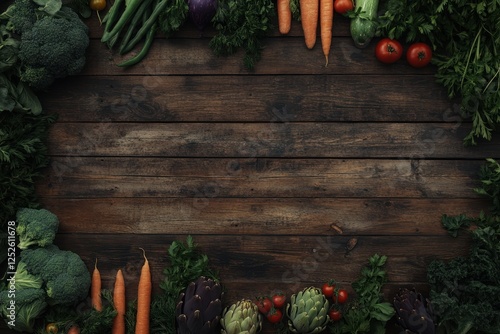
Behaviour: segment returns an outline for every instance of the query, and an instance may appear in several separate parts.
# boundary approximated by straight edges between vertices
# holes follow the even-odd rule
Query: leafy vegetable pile
[[[498,333],[500,326],[500,204],[500,164],[489,158],[479,173],[482,185],[476,189],[477,193],[485,195],[492,199],[493,205],[488,213],[482,212],[476,217],[469,217],[464,215],[452,216],[444,215],[442,221],[444,228],[448,230],[452,236],[457,236],[462,229],[471,235],[472,242],[468,256],[458,257],[448,262],[436,260],[428,266],[428,281],[431,286],[430,298],[438,321],[439,333]]]
[[[493,132],[500,126],[500,19],[500,3],[496,0],[467,1],[463,0],[429,0],[411,1],[389,0],[386,5],[384,14],[379,17],[379,29],[382,34],[395,39],[406,38],[406,42],[421,41],[428,42],[433,46],[434,52],[433,63],[438,67],[436,78],[447,90],[450,98],[461,98],[461,114],[464,119],[472,119],[472,129],[464,139],[466,145],[476,145],[478,139],[491,140]]]
[[[335,334],[346,333],[352,334],[361,333],[385,333],[385,328],[386,322],[390,320],[395,313],[394,309],[391,304],[383,300],[381,289],[387,278],[387,272],[383,269],[388,257],[376,254],[369,258],[369,265],[363,268],[359,279],[352,283],[356,296],[352,303],[345,312],[343,317],[340,322],[337,322],[330,326],[330,332]]]

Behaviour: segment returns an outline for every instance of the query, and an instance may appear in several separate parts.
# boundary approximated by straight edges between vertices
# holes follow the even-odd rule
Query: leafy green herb
[[[180,29],[181,26],[183,25],[187,18],[189,9],[187,1],[183,0],[169,0],[169,4],[167,5],[165,10],[160,14],[158,21],[160,30],[168,37],[174,32]]]
[[[274,2],[267,0],[241,1],[234,0],[219,0],[217,11],[212,21],[218,33],[214,36],[210,42],[210,46],[215,54],[225,56],[233,54],[241,48],[245,50],[244,60],[244,64],[247,69],[253,69],[256,63],[260,60],[263,47],[261,39],[272,29],[272,19],[275,14],[275,9]]]
[[[175,310],[180,294],[187,286],[191,282],[202,276],[218,280],[217,274],[210,268],[207,255],[200,252],[192,237],[188,236],[185,243],[178,241],[173,241],[168,250],[169,264],[164,270],[164,278],[160,283],[160,287],[164,292],[154,296],[151,307],[151,333],[175,333]]]
[[[394,315],[395,311],[391,303],[383,301],[381,290],[383,285],[387,280],[387,273],[383,268],[387,260],[387,256],[381,256],[376,254],[369,258],[369,265],[363,268],[359,279],[351,284],[355,292],[354,300],[348,306],[341,321],[331,324],[329,328],[331,333],[339,334],[344,333],[356,334],[357,333],[385,333],[385,325]]]
[[[379,34],[398,39],[405,38],[406,42],[421,41],[430,43],[434,50],[433,62],[437,67],[436,80],[447,89],[450,98],[461,98],[460,112],[463,118],[472,120],[472,129],[463,140],[466,145],[476,145],[478,139],[491,140],[493,132],[498,129],[500,121],[500,26],[498,18],[500,14],[500,3],[496,0],[485,0],[472,2],[464,0],[427,0],[415,1],[387,0],[384,14],[379,17]]]
[[[112,294],[110,290],[102,289],[103,307],[102,311],[97,311],[89,304],[79,308],[71,308],[60,306],[50,308],[44,317],[44,324],[51,323],[56,324],[60,331],[65,333],[74,325],[78,326],[81,334],[95,334],[110,333],[114,319],[116,315],[116,311],[113,306],[112,298]],[[37,331],[37,333],[42,334],[47,333],[42,325]]]
[[[431,288],[430,297],[438,323],[439,333],[497,333],[500,326],[500,209],[499,201],[500,177],[500,169],[497,162],[492,159],[487,159],[487,163],[482,168],[480,172],[482,187],[475,189],[476,192],[491,198],[493,202],[490,212],[482,212],[476,217],[468,217],[464,215],[459,215],[454,217],[444,216],[442,220],[443,227],[449,231],[452,236],[458,236],[459,231],[463,230],[471,236],[471,245],[468,255],[457,257],[447,262],[439,260],[429,263],[427,277]]]

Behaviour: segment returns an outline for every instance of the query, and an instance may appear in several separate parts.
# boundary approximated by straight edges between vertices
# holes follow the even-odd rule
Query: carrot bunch
[[[304,34],[305,44],[308,49],[313,49],[316,43],[318,26],[319,23],[322,48],[326,62],[325,66],[327,66],[329,61],[329,55],[331,46],[334,11],[334,4],[333,0],[300,0],[300,9],[302,26]]]

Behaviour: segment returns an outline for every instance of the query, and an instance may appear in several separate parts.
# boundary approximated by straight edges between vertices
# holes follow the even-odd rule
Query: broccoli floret
[[[59,221],[56,215],[45,209],[39,209],[23,208],[18,210],[16,215],[17,223],[16,231],[19,238],[18,248],[22,249],[26,249],[31,246],[38,246],[43,247],[52,244],[57,232],[59,225]]]
[[[46,294],[43,289],[29,288],[25,289],[16,289],[15,291],[7,290],[0,291],[0,308],[3,316],[9,328],[22,332],[33,333],[34,331],[35,320],[47,309]]]
[[[43,248],[28,249],[24,250],[20,253],[21,262],[24,262],[29,273],[42,278],[47,294],[47,302],[51,305],[72,305],[84,299],[88,296],[91,280],[89,271],[79,255],[71,251],[61,250],[55,245],[51,245]]]
[[[21,62],[20,73],[20,77],[22,81],[28,83],[34,90],[43,90],[47,88],[57,79],[76,74],[82,70],[86,61],[85,53],[89,43],[88,28],[83,21],[79,18],[78,14],[69,8],[63,6],[63,8],[53,16],[47,15],[39,19],[33,24],[32,29],[26,31],[21,35],[21,39],[18,56]]]
[[[9,20],[8,28],[12,31],[20,35],[27,31],[31,30],[33,26],[37,19],[37,9],[38,5],[32,0],[17,0],[7,8],[7,10],[1,16]]]

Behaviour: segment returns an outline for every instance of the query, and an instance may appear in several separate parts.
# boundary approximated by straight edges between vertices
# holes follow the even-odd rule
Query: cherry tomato
[[[341,311],[333,308],[330,310],[328,314],[331,320],[334,321],[339,321],[342,317],[342,315]]]
[[[328,282],[324,283],[322,287],[322,292],[324,296],[328,298],[332,298],[334,294],[335,290],[335,286],[332,280]]]
[[[275,308],[279,308],[277,309],[283,308],[286,302],[286,296],[282,293],[275,293],[271,298],[273,304]]]
[[[402,57],[403,53],[403,48],[401,44],[396,40],[388,38],[382,38],[377,44],[375,48],[375,55],[378,60],[383,63],[389,64],[393,63],[397,61]]]
[[[255,302],[260,312],[265,315],[270,312],[271,308],[272,308],[273,304],[270,298],[268,297],[259,297]]]
[[[354,5],[352,0],[335,0],[334,3],[334,11],[340,14],[344,14],[348,12],[349,11],[354,9]]]
[[[54,334],[58,333],[58,326],[54,323],[48,323],[45,328],[45,331],[49,334]]]
[[[269,322],[273,324],[279,323],[281,320],[283,316],[283,314],[281,310],[280,309],[272,308],[269,313],[267,313],[266,317]]]
[[[348,297],[348,292],[344,289],[339,289],[336,293],[334,297],[335,302],[341,304],[345,303],[347,301]]]
[[[100,11],[106,8],[106,0],[90,0],[89,2],[89,6],[92,10],[99,11]]]
[[[420,68],[424,67],[429,64],[432,58],[432,51],[429,45],[421,42],[417,42],[409,46],[408,50],[406,55],[408,63],[412,66],[416,68]]]

